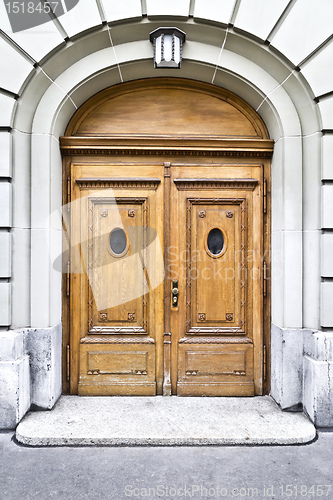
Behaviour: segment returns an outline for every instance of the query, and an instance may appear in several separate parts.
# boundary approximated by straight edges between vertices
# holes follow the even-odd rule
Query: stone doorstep
[[[270,396],[246,398],[195,397],[181,398],[175,396],[169,397],[96,397],[62,396],[52,411],[29,412],[18,426],[16,432],[16,439],[24,445],[37,446],[118,445],[156,446],[217,445],[287,445],[308,443],[316,437],[316,428],[304,414],[283,412]]]

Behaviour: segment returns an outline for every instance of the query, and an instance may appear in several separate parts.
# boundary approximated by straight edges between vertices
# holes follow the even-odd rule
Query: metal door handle
[[[172,281],[172,307],[177,307],[178,305],[178,297],[179,293],[178,286],[178,281],[176,280],[174,281]]]

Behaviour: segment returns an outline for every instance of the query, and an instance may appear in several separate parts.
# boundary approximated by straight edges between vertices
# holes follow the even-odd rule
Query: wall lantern
[[[154,48],[154,68],[180,68],[182,60],[182,46],[186,38],[186,34],[177,28],[173,27],[166,27],[164,28],[159,28],[150,33],[150,40],[153,44]]]

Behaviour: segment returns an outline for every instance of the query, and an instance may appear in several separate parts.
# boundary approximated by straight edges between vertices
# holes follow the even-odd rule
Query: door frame
[[[139,162],[147,161],[156,163],[156,159],[166,166],[171,163],[188,163],[189,159],[196,162],[242,163],[262,165],[265,180],[263,185],[264,199],[264,225],[263,244],[266,267],[265,272],[263,299],[263,371],[264,375],[263,393],[268,394],[270,390],[270,364],[271,284],[270,278],[271,258],[271,159],[273,152],[274,141],[269,139],[267,130],[259,115],[243,101],[235,96],[238,107],[246,109],[246,116],[251,115],[251,121],[256,123],[256,128],[261,131],[262,138],[247,138],[203,137],[193,136],[187,137],[181,136],[163,137],[159,136],[149,137],[130,135],[97,137],[92,134],[84,137],[71,135],[75,129],[75,124],[82,121],[83,117],[87,115],[89,109],[96,106],[98,94],[82,106],[72,119],[66,131],[66,135],[60,138],[60,145],[63,158],[63,206],[70,204],[70,188],[71,184],[70,175],[72,163],[90,164],[95,163],[103,164],[122,161]],[[70,309],[69,270],[63,262],[62,301],[63,345],[62,350],[63,360],[62,369],[63,393],[69,394],[69,376],[71,364],[70,337]],[[225,100],[225,93],[230,98],[231,93],[206,84],[185,81],[184,88],[193,87],[209,89],[213,95],[220,94]],[[142,81],[129,84],[125,84],[127,93],[131,87],[135,89],[143,85]],[[64,256],[67,249],[66,237],[63,241]],[[119,85],[117,89],[106,89],[110,92],[119,92]],[[68,213],[64,210],[64,220],[67,216],[68,225]],[[169,283],[165,283],[164,287],[169,287]],[[148,79],[149,85],[154,83]]]

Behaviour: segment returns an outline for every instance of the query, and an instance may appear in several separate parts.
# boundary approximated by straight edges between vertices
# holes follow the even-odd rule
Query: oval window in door
[[[217,257],[222,253],[224,245],[224,239],[223,232],[218,228],[214,228],[209,231],[207,238],[207,243],[206,241],[208,251],[213,257]]]
[[[123,255],[127,250],[127,237],[125,232],[122,228],[118,227],[116,227],[111,231],[110,236],[110,247],[111,251],[114,256],[119,257]]]

